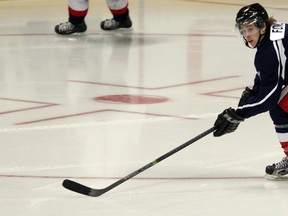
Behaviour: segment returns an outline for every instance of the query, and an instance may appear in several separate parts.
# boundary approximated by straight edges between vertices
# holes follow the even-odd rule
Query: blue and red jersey
[[[242,105],[238,107],[236,111],[242,116],[246,118],[271,110],[277,106],[279,101],[281,97],[281,93],[284,86],[288,84],[288,66],[286,62],[288,54],[288,24],[278,23],[273,24],[270,29],[267,31],[257,49],[254,62],[256,70],[256,73],[252,90],[253,90],[254,96],[248,98]]]

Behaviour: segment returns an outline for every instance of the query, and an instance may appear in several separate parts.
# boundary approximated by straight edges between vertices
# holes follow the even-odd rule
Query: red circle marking
[[[138,95],[109,95],[105,96],[100,96],[95,98],[96,101],[103,102],[114,103],[133,104],[147,104],[160,103],[165,102],[169,100],[168,98],[156,96]]]

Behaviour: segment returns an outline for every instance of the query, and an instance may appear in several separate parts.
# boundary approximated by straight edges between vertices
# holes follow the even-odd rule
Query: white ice
[[[104,0],[90,1],[90,9],[87,18],[88,31],[83,35],[61,36],[54,34],[54,25],[67,20],[67,2],[54,0],[0,0],[0,191],[0,214],[4,216],[49,216],[53,215],[70,216],[170,216],[181,215],[202,216],[210,215],[217,216],[270,215],[283,216],[287,214],[288,182],[267,181],[264,177],[266,165],[280,161],[283,155],[268,113],[246,120],[235,133],[217,139],[210,134],[151,168],[97,198],[93,198],[74,193],[63,188],[62,181],[67,178],[95,188],[102,188],[109,185],[212,127],[218,113],[226,108],[236,106],[242,89],[252,84],[254,76],[253,58],[255,51],[246,48],[234,28],[235,15],[242,5],[253,3],[249,1],[153,0],[130,0],[129,4],[133,26],[133,30],[105,32],[100,29],[100,21],[111,17]],[[280,21],[287,21],[288,4],[285,0],[263,1],[259,1],[267,8],[268,12]],[[111,98],[115,101],[96,100],[100,97]],[[164,100],[160,103],[148,103],[154,100]]]

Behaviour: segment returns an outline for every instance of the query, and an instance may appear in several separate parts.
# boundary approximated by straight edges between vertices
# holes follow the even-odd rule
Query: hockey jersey
[[[254,84],[252,89],[255,94],[253,94],[254,96],[248,98],[242,105],[237,108],[236,112],[246,118],[265,112],[274,108],[278,104],[283,87],[288,84],[288,70],[287,66],[286,61],[288,54],[288,24],[280,23],[274,23],[271,27],[269,31],[266,33],[258,47],[255,56],[254,64],[256,69],[256,74],[254,80]]]

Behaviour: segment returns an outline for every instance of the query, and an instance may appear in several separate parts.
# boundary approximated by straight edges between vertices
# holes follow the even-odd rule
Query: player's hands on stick
[[[216,137],[218,137],[228,133],[234,132],[237,128],[242,120],[243,122],[244,120],[244,118],[240,116],[236,112],[234,109],[230,108],[227,109],[226,109],[220,114],[219,114],[217,119],[214,124],[214,125],[216,129],[213,134]]]

